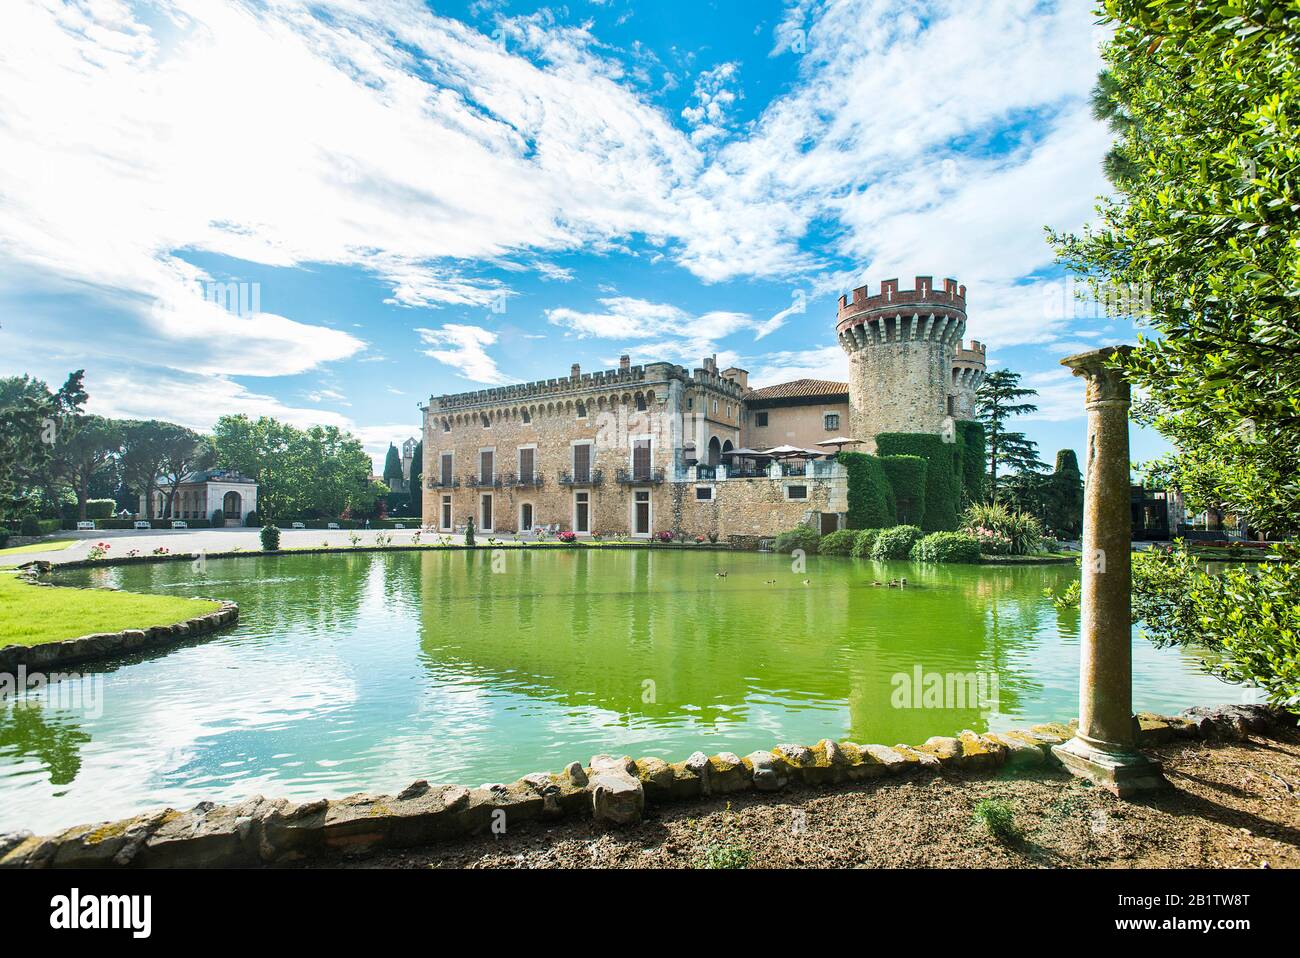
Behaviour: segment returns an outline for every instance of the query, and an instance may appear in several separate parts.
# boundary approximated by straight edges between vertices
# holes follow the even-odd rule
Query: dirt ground
[[[1300,868],[1300,733],[1290,730],[1242,742],[1180,741],[1147,751],[1163,764],[1172,788],[1158,797],[1126,802],[1056,769],[987,777],[949,771],[822,789],[791,789],[774,795],[746,792],[690,804],[653,806],[641,825],[608,831],[588,821],[527,824],[499,837],[486,836],[427,848],[387,851],[352,860],[317,861],[322,866],[409,868],[675,868],[694,867],[813,868],[881,867]],[[1017,835],[1001,841],[974,817],[975,804],[988,798],[1009,804]]]

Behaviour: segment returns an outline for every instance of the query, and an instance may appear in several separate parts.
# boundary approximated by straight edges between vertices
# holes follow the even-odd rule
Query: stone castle
[[[804,379],[758,389],[749,387],[747,371],[736,366],[720,370],[712,357],[693,370],[664,361],[635,365],[624,355],[618,368],[585,374],[575,362],[567,377],[433,397],[423,409],[423,512],[426,524],[445,532],[459,531],[470,517],[484,535],[546,530],[646,538],[665,532],[721,539],[764,537],[803,524],[823,532],[846,526],[848,488],[846,469],[829,458],[772,460],[747,454],[783,445],[834,453],[816,444],[840,436],[862,441],[846,449],[874,452],[876,436],[887,431],[952,435],[956,421],[973,418],[975,395],[985,370],[985,346],[975,340],[965,347],[966,289],[949,278],[939,290],[923,275],[912,290],[899,290],[897,280],[886,280],[874,296],[864,286],[839,299],[836,331],[850,361],[849,382]]]

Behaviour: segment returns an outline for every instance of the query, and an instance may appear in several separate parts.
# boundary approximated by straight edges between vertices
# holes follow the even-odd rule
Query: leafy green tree
[[[1136,410],[1175,444],[1175,452],[1146,466],[1147,475],[1206,507],[1230,508],[1258,530],[1280,534],[1295,529],[1300,508],[1300,404],[1300,195],[1296,173],[1300,163],[1300,6],[1292,0],[1228,0],[1213,4],[1184,0],[1103,0],[1098,9],[1115,30],[1103,53],[1107,68],[1096,90],[1116,138],[1110,172],[1119,192],[1098,202],[1096,223],[1082,234],[1050,233],[1060,260],[1089,283],[1100,300],[1128,302],[1119,312],[1136,314],[1151,331],[1121,363],[1148,401]],[[1274,562],[1207,575],[1184,550],[1141,553],[1134,562],[1134,612],[1155,640],[1165,643],[1209,645],[1224,661],[1207,667],[1265,688],[1275,701],[1298,700],[1300,689],[1296,668],[1300,573],[1292,549],[1280,548]]]
[[[388,490],[370,479],[371,459],[357,438],[333,426],[315,426],[305,430],[265,417],[254,420],[241,415],[221,417],[214,427],[215,461],[239,471],[259,482],[259,503],[262,516],[282,519],[336,517],[349,513],[363,517],[373,514],[375,498]]]
[[[209,467],[213,460],[213,450],[209,441],[194,431],[172,423],[167,423],[163,435],[162,458],[160,464],[160,480],[166,484],[167,490],[164,506],[163,518],[173,516],[177,487],[183,478],[193,471]]]
[[[76,497],[78,520],[86,520],[86,503],[92,496],[96,479],[106,472],[113,472],[110,468],[121,450],[122,434],[118,422],[97,416],[88,416],[78,424],[78,428],[62,447],[60,454],[64,462],[63,476]]]
[[[1260,687],[1275,704],[1300,702],[1300,602],[1296,602],[1300,570],[1294,545],[1279,548],[1279,561],[1252,566],[1234,565],[1212,575],[1182,546],[1164,552],[1146,551],[1134,554],[1133,616],[1145,635],[1159,646],[1176,645],[1210,649],[1215,659],[1203,663],[1208,670],[1230,681]]]
[[[62,464],[56,454],[59,444],[66,441],[75,430],[78,416],[88,397],[83,385],[84,371],[78,370],[70,374],[59,390],[52,392],[44,382],[27,376],[0,378],[0,520],[8,521],[33,512],[30,501],[39,496],[48,509],[56,509]]]
[[[1160,406],[1153,422],[1171,438],[1201,433],[1202,443],[1181,446],[1168,472],[1231,508],[1258,529],[1282,532],[1295,528],[1300,506],[1300,361],[1300,329],[1296,305],[1300,298],[1300,205],[1296,175],[1300,152],[1300,6],[1281,0],[1236,0],[1212,5],[1186,0],[1106,0],[1099,10],[1116,31],[1103,53],[1107,66],[1097,89],[1116,135],[1118,195],[1100,200],[1097,224],[1081,235],[1052,233],[1060,260],[1090,282],[1100,298],[1128,297],[1154,331],[1125,361],[1133,381]]]
[[[159,488],[159,481],[179,426],[158,420],[123,420],[120,424],[122,443],[121,457],[124,476],[128,485],[145,496],[145,517],[154,519],[155,495]]]
[[[1035,390],[1019,386],[1022,375],[1006,368],[989,373],[982,381],[976,395],[977,418],[985,427],[989,467],[989,488],[991,501],[997,501],[999,467],[1032,468],[1038,461],[1035,444],[1025,438],[1023,433],[1010,432],[1006,425],[1013,417],[1037,411],[1036,404],[1020,401],[1038,394]]]

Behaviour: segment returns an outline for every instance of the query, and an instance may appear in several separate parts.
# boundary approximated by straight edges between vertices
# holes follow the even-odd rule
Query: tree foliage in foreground
[[[1149,550],[1134,555],[1133,615],[1145,635],[1158,645],[1204,645],[1212,654],[1205,667],[1226,680],[1260,687],[1274,703],[1300,703],[1300,608],[1295,585],[1300,579],[1299,553],[1292,547],[1284,547],[1281,561],[1263,563],[1259,567],[1235,565],[1212,575],[1183,547],[1165,553]]]
[[[1146,400],[1137,413],[1175,443],[1177,451],[1146,467],[1152,478],[1183,490],[1194,503],[1231,509],[1257,530],[1278,534],[1295,530],[1300,507],[1300,244],[1300,5],[1282,0],[1225,0],[1212,4],[1187,0],[1104,0],[1099,11],[1116,28],[1093,106],[1110,122],[1117,139],[1106,167],[1119,193],[1100,202],[1098,223],[1082,235],[1052,234],[1061,261],[1090,282],[1101,299],[1119,291],[1150,305],[1145,321],[1156,335],[1144,336],[1125,364]],[[1274,700],[1296,700],[1300,692],[1300,571],[1293,548],[1282,547],[1276,561],[1208,576],[1184,550],[1141,553],[1134,564],[1134,613],[1157,643],[1205,644],[1222,660],[1209,668],[1265,689]]]
[[[1150,291],[1148,323],[1156,335],[1144,337],[1128,361],[1132,378],[1154,402],[1147,415],[1157,428],[1180,443],[1180,451],[1159,466],[1171,480],[1195,489],[1203,504],[1231,508],[1255,528],[1279,533],[1295,529],[1300,508],[1300,296],[1300,6],[1293,2],[1237,0],[1208,4],[1191,0],[1106,0],[1100,10],[1116,31],[1104,54],[1107,67],[1097,88],[1098,112],[1110,118],[1117,139],[1108,168],[1120,193],[1100,202],[1098,223],[1082,235],[1053,234],[1060,260],[1091,282],[1101,298],[1117,290]]]

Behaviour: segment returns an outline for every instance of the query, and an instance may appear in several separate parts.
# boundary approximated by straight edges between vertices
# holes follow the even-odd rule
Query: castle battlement
[[[941,304],[966,309],[966,287],[950,277],[944,280],[942,289],[935,289],[932,276],[917,276],[915,280],[915,288],[910,290],[899,290],[897,279],[883,280],[879,294],[870,295],[868,285],[853,289],[851,295],[840,295],[838,302],[838,308],[841,319],[847,313],[917,304]]]
[[[986,356],[987,348],[985,344],[972,339],[967,347],[959,344],[954,355],[954,365],[962,365],[977,366],[982,369],[986,364]]]

